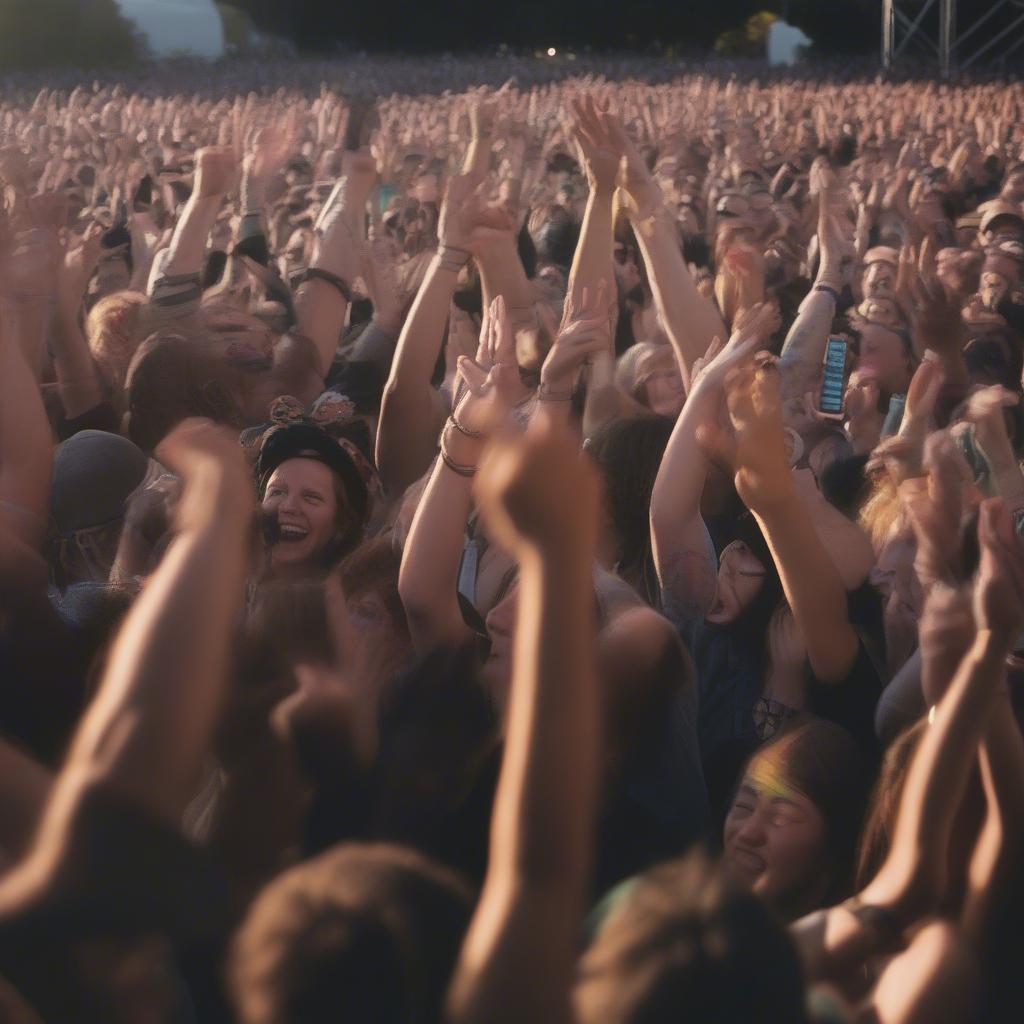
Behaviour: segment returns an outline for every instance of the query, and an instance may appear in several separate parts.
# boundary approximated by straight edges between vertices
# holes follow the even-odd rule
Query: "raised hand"
[[[225,487],[232,495],[233,508],[243,518],[251,518],[255,500],[249,468],[235,433],[207,419],[191,418],[179,424],[161,441],[155,452],[157,459],[183,478],[184,489],[176,510],[177,525],[180,530],[205,524],[212,494],[222,494]]]
[[[450,177],[446,190],[438,227],[438,234],[442,245],[471,253],[490,240],[510,234],[514,229],[514,223],[507,210],[500,205],[486,206],[477,192],[477,182],[472,175],[462,174]]]
[[[573,127],[573,136],[579,148],[590,188],[600,193],[609,193],[614,189],[620,166],[621,154],[616,148],[601,115],[607,111],[597,105],[591,95],[571,101],[576,122]]]
[[[728,411],[734,432],[732,439],[719,427],[708,424],[699,429],[698,438],[708,455],[731,470],[737,491],[747,507],[756,513],[792,499],[796,491],[786,449],[778,368],[773,357],[762,351],[754,360],[729,371],[725,381]]]
[[[365,768],[373,762],[378,745],[378,711],[383,661],[392,654],[385,648],[373,649],[353,627],[347,601],[336,573],[332,573],[324,583],[325,608],[331,645],[332,658],[329,664],[302,663],[293,667],[298,689],[274,709],[272,723],[277,732],[300,743],[309,742],[313,736],[329,736],[336,745],[339,732],[344,737],[357,763]]]
[[[977,629],[991,631],[1008,646],[1012,644],[1024,626],[1024,542],[1016,531],[1010,514],[1003,501],[999,498],[986,500],[982,505],[978,531],[981,550],[981,558],[975,589],[974,612]]]
[[[598,500],[598,478],[594,468],[581,453],[577,443],[567,431],[558,428],[545,418],[532,422],[525,435],[506,435],[490,443],[480,464],[473,492],[490,536],[519,559],[532,551],[583,547],[589,551],[596,540]]]
[[[758,303],[738,313],[730,340],[723,346],[719,338],[714,338],[706,354],[695,362],[692,374],[691,393],[701,390],[723,386],[730,372],[750,359],[778,329],[781,322],[778,307],[770,303]]]
[[[264,184],[277,174],[294,151],[298,135],[296,118],[294,107],[289,112],[283,122],[270,122],[255,133],[249,143],[242,165],[243,173]]]
[[[609,144],[614,146],[619,155],[623,186],[642,216],[648,216],[661,197],[660,192],[641,154],[633,142],[620,118],[616,115],[603,110],[598,116]]]
[[[523,403],[531,394],[521,380],[515,353],[515,336],[503,297],[497,296],[487,311],[481,328],[480,341],[475,361],[463,356],[458,359],[459,379],[453,418],[463,432],[471,435],[491,433],[506,418],[513,408]]]
[[[611,345],[611,329],[605,297],[606,283],[602,280],[599,284],[596,296],[591,296],[587,287],[583,287],[578,306],[571,293],[566,298],[561,325],[541,370],[540,397],[567,399],[571,396],[578,373],[586,361]]]
[[[970,475],[947,432],[932,434],[926,443],[924,461],[928,476],[910,478],[899,485],[900,501],[913,529],[917,543],[915,567],[923,587],[928,588],[939,582],[956,583],[960,573],[962,560],[960,527],[963,510],[963,484]]]
[[[944,357],[959,355],[966,339],[959,301],[955,294],[949,294],[939,278],[935,263],[935,249],[927,239],[922,243],[919,258],[918,275],[911,288],[914,301],[913,332],[915,348],[919,353],[929,349]]]
[[[57,291],[59,301],[75,308],[82,302],[88,283],[92,276],[100,259],[103,228],[96,223],[89,225],[82,237],[73,248],[70,244],[65,245],[57,265]]]
[[[975,392],[969,397],[965,417],[974,427],[974,438],[981,452],[993,473],[1016,467],[1016,460],[1006,427],[1004,410],[1018,405],[1021,397],[998,384]]]
[[[196,176],[194,194],[199,199],[218,197],[227,194],[234,185],[238,169],[236,154],[231,146],[218,146],[201,148],[196,154]]]

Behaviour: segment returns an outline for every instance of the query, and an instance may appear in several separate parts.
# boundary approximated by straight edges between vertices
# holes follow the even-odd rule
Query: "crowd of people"
[[[842,77],[594,76],[439,90],[435,73],[396,93],[392,68],[337,90],[268,73],[252,91],[105,83],[0,94],[0,1021],[33,1022],[582,1024],[1010,1021],[1021,1015],[1024,635],[1024,87],[1012,81],[898,83]]]

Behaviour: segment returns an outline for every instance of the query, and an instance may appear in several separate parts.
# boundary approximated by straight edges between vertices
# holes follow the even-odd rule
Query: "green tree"
[[[61,67],[99,68],[129,66],[145,55],[144,44],[131,22],[124,18],[114,0],[1,0],[0,5],[0,71]]]
[[[777,19],[777,15],[766,10],[749,16],[743,28],[723,32],[717,39],[713,47],[717,54],[724,57],[761,59],[765,57],[768,37],[771,26]]]

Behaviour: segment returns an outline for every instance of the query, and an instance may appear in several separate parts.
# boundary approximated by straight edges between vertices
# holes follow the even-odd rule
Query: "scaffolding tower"
[[[965,71],[982,59],[1004,61],[1024,46],[1024,0],[993,0],[985,11],[961,31],[958,24],[956,0],[882,0],[882,64],[887,71],[904,55],[913,55],[938,65],[942,77],[948,78],[958,71]],[[998,12],[1005,12],[1003,20],[993,26],[992,19]],[[928,17],[937,6],[939,17]]]

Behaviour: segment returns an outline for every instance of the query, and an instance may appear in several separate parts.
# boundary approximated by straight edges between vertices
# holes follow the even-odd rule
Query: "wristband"
[[[443,244],[437,249],[436,254],[442,265],[460,269],[468,263],[471,255],[469,251],[456,247]]]
[[[819,292],[823,292],[831,295],[834,301],[838,304],[840,297],[839,291],[830,285],[822,283],[814,285],[813,290]]]
[[[351,301],[351,288],[341,277],[323,268],[314,266],[302,270],[291,278],[291,286],[293,291],[310,280],[321,280],[329,284],[337,290],[347,302]]]
[[[486,436],[484,432],[470,429],[461,424],[456,417],[454,410],[448,422],[460,433],[469,438],[477,440],[483,439]]]
[[[447,450],[444,431],[441,436],[439,448],[442,461],[449,469],[461,477],[468,478],[474,477],[478,468],[474,465],[468,465],[457,463],[453,460]]]

